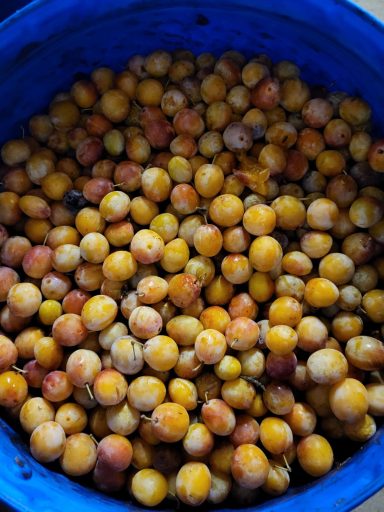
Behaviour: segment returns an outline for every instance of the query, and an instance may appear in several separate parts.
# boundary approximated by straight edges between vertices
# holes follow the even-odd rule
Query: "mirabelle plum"
[[[151,468],[142,468],[133,476],[132,483],[132,494],[138,502],[147,507],[152,507],[161,503],[166,497],[168,493],[168,485],[167,480],[163,474],[156,470]]]
[[[200,506],[208,497],[211,486],[211,474],[207,466],[200,462],[188,462],[179,469],[176,478],[176,495],[185,504],[193,506]]]
[[[219,436],[227,436],[231,434],[235,428],[236,424],[236,418],[233,409],[225,401],[218,398],[212,398],[214,399],[209,399],[202,405],[201,414],[204,424],[208,427],[210,431]]]
[[[282,419],[273,417],[264,418],[260,425],[260,439],[262,444],[269,452],[277,455],[283,453],[289,449],[293,442],[293,436],[292,431],[287,422]]]
[[[242,444],[235,449],[231,464],[231,469],[232,475],[236,482],[247,489],[255,489],[263,485],[266,481],[269,473],[270,467],[268,460],[263,451],[253,444]]]
[[[81,314],[82,321],[86,328],[91,331],[100,331],[104,329],[113,322],[117,314],[118,310],[117,304],[112,298],[105,295],[95,295],[84,304]]]
[[[59,458],[65,450],[66,442],[66,438],[65,433],[61,425],[54,421],[46,421],[37,426],[32,433],[30,440],[30,447],[33,457],[39,461],[44,463],[51,462]]]
[[[299,463],[304,470],[306,472],[312,476],[319,477],[329,472],[332,467],[334,458],[332,449],[330,444],[323,436],[316,434],[312,434],[300,440],[297,446],[297,455]]]
[[[166,388],[163,382],[155,376],[143,376],[138,377],[131,382],[128,391],[128,400],[131,405],[140,411],[152,411],[164,400],[166,393]]]
[[[67,439],[64,450],[60,458],[60,465],[65,473],[71,476],[80,476],[88,473],[93,469],[96,464],[97,456],[97,452],[95,443],[89,435],[84,433],[70,435]]]
[[[353,378],[346,378],[331,386],[329,394],[329,402],[332,411],[339,420],[351,423],[362,419],[367,412],[369,407],[367,390],[361,382]]]
[[[283,254],[282,248],[278,241],[270,236],[266,235],[257,237],[252,243],[249,250],[249,261],[254,269],[260,272],[269,272],[278,266],[282,260]]]
[[[14,371],[6,371],[0,374],[0,406],[9,408],[16,406],[23,403],[27,396],[28,392],[28,385],[26,380],[21,374]]]
[[[284,296],[276,299],[271,305],[269,309],[269,322],[271,326],[280,325],[284,325],[294,327],[299,323],[302,317],[302,307],[300,303],[292,297]]]
[[[151,418],[152,431],[157,438],[164,442],[176,442],[182,439],[188,431],[189,423],[189,416],[186,409],[179,404],[171,402],[158,405],[153,411]]]

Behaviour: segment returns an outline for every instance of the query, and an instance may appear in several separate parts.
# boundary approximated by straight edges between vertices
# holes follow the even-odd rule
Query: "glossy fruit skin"
[[[166,478],[158,471],[154,469],[145,468],[136,473],[132,481],[132,492],[134,496],[139,502],[145,506],[155,506],[162,502],[166,496],[168,491],[168,486]],[[150,491],[147,491],[149,487]]]
[[[64,471],[71,476],[80,476],[88,473],[95,467],[97,454],[96,447],[92,439],[87,434],[81,433],[79,434],[74,434],[67,439],[64,451],[60,459],[60,463]],[[82,458],[78,461],[77,459],[80,452],[82,454]]]
[[[189,417],[185,408],[179,404],[173,403],[164,403],[156,407],[152,414],[152,431],[159,439],[165,442],[176,442],[183,438],[188,429],[189,421]],[[177,423],[177,429],[172,430]]]
[[[15,364],[17,360],[18,356],[18,351],[15,345],[10,338],[0,334],[0,368],[2,371]]]
[[[249,257],[250,263],[256,271],[263,272],[268,272],[274,269],[281,261],[283,257],[281,245],[273,238],[267,235],[256,238],[250,246]]]
[[[184,274],[179,274],[172,277],[169,283],[168,294],[172,302],[178,307],[184,308],[189,306],[197,299],[200,294],[201,287],[196,277],[191,274],[183,273]]]
[[[369,405],[368,402],[368,394],[364,385],[359,381],[355,379],[347,377],[332,386],[330,390],[329,399],[330,407],[337,418],[350,423],[360,419],[367,413]]]
[[[42,422],[39,426],[38,425],[32,433],[30,440],[30,446],[32,454],[38,461],[47,463],[57,459],[61,456],[65,448],[66,438],[63,428],[57,423],[53,421]]]
[[[110,436],[106,436],[99,444],[97,448],[98,459],[99,461],[115,471],[124,471],[129,465],[132,458],[132,447],[130,441],[122,436],[119,436],[115,434],[111,434]]]
[[[88,331],[81,320],[81,316],[73,313],[67,313],[56,319],[52,327],[52,336],[61,346],[74,346],[79,344],[84,341],[88,333]]]
[[[248,489],[255,489],[263,485],[267,478],[269,470],[269,464],[267,459],[263,452],[259,448],[254,445],[248,444],[243,444],[235,449],[232,460],[231,465],[232,474],[234,478],[239,484]]]
[[[381,342],[375,338],[368,336],[356,336],[348,340],[345,350],[346,356],[349,362],[358,368],[368,371],[373,371],[376,369],[380,369],[384,364],[384,348],[382,342]]]
[[[55,417],[55,411],[52,405],[48,401],[43,398],[39,397],[34,397],[26,400],[20,410],[20,416],[19,416],[22,427],[28,434],[32,434],[32,433],[38,425],[46,421],[53,421]]]
[[[207,401],[202,407],[202,417],[204,422],[208,427],[210,431],[219,436],[225,436],[231,434],[235,428],[236,422],[234,413],[231,407],[227,405],[227,403],[220,399],[216,398]]]
[[[7,304],[13,314],[20,317],[27,317],[31,316],[38,311],[42,300],[42,296],[40,290],[34,285],[30,283],[17,283],[10,288],[7,297]]]
[[[24,377],[20,374],[13,371],[6,371],[0,375],[0,405],[3,407],[13,407],[23,402],[27,396],[28,390],[28,385]]]
[[[263,446],[270,452],[276,455],[286,452],[289,449],[293,442],[293,436],[292,431],[287,422],[279,418],[268,417],[262,420],[260,424],[260,439]]]
[[[209,469],[205,464],[198,462],[189,462],[181,467],[176,477],[176,491],[177,495],[181,501],[189,505],[197,506],[203,503],[208,496],[211,484],[211,475]]]
[[[330,385],[342,380],[347,376],[348,368],[348,360],[338,351],[330,348],[326,348],[317,351],[310,355],[307,362],[308,373],[312,380],[320,384],[325,384]]]
[[[333,464],[333,452],[331,447],[327,440],[324,437],[317,434],[311,434],[311,435],[302,439],[299,443],[297,449],[298,459],[300,464],[304,470],[311,475],[316,477],[321,476],[328,472],[331,468]]]
[[[81,315],[82,321],[85,326],[88,330],[95,331],[93,330],[101,331],[113,322],[117,314],[118,309],[115,301],[110,297],[103,295],[96,295],[90,299],[84,304]]]

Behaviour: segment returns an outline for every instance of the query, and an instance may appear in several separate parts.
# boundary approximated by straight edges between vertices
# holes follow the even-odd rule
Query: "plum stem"
[[[94,396],[88,383],[87,382],[85,386],[89,396],[91,400],[94,400]]]
[[[15,365],[10,366],[16,371],[19,373],[26,374],[28,373],[28,371],[20,368]]]
[[[283,454],[283,458],[286,465],[286,468],[288,472],[291,472],[292,470],[286,458],[285,454]]]
[[[93,434],[89,434],[89,436],[95,444],[97,447],[99,444],[99,443],[96,439]]]

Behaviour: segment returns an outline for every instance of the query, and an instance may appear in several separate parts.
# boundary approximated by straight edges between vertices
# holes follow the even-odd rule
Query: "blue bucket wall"
[[[353,4],[343,0],[302,0],[297,2],[290,0],[233,0],[147,1],[113,0],[106,2],[99,0],[36,0],[0,24],[0,143],[8,138],[21,135],[21,128],[32,114],[44,111],[52,95],[67,88],[79,73],[86,73],[99,65],[107,64],[118,70],[122,70],[129,56],[135,53],[146,53],[157,48],[171,49],[183,47],[197,52],[212,51],[217,54],[232,47],[249,55],[266,52],[274,59],[292,58],[302,67],[303,77],[312,83],[323,84],[335,90],[340,88],[365,97],[373,105],[375,129],[384,132],[384,90],[382,79],[384,72],[384,26]],[[143,510],[90,490],[40,465],[30,457],[25,445],[7,424],[0,420],[0,500],[18,510],[28,512],[63,512],[71,510],[117,512]],[[242,510],[270,512],[278,509],[282,512],[348,511],[384,485],[384,433],[382,428],[367,445],[341,467],[312,485],[290,491],[285,496],[261,505]],[[0,19],[9,14],[11,2],[0,8]],[[13,5],[17,8],[26,2],[14,1]]]

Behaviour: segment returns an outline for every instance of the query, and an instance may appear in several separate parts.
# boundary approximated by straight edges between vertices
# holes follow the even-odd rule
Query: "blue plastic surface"
[[[30,3],[30,0],[8,0],[2,4],[0,10],[0,22],[12,15],[18,10]]]
[[[87,73],[96,66],[107,64],[118,70],[123,68],[129,56],[135,53],[146,53],[157,48],[173,49],[184,47],[196,52],[211,51],[217,54],[232,47],[249,55],[266,52],[274,59],[291,58],[301,66],[303,77],[311,82],[362,95],[373,105],[375,128],[384,127],[384,26],[352,3],[342,0],[220,0],[159,1],[153,0],[36,0],[0,24],[0,143],[12,136],[21,136],[21,127],[32,114],[43,111],[52,95],[67,88],[79,73]],[[17,510],[28,512],[104,511],[109,512],[138,511],[143,509],[90,490],[38,464],[29,454],[24,444],[8,425],[0,419],[0,499]],[[308,512],[349,511],[384,485],[384,433],[382,428],[367,445],[341,467],[309,486],[291,490],[283,497],[243,510],[265,512]],[[9,6],[0,6],[0,19],[9,13]]]

